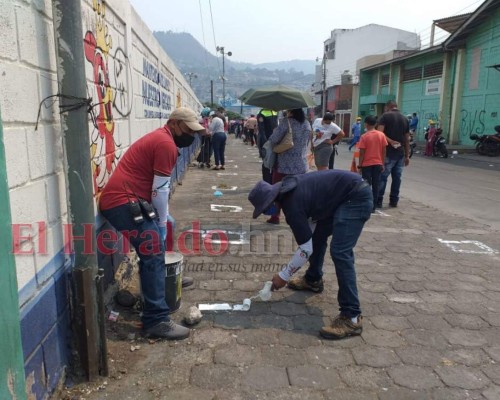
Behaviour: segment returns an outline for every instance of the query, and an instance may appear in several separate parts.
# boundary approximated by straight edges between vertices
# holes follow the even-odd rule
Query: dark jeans
[[[334,146],[332,154],[330,155],[328,167],[330,169],[334,169],[334,163],[336,152],[336,146]]]
[[[165,280],[166,272],[164,243],[161,241],[157,223],[148,219],[144,218],[144,222],[136,225],[129,210],[128,204],[119,206],[100,212],[116,230],[121,232],[124,236],[123,241],[127,237],[139,256],[139,270],[141,282],[141,289],[144,301],[144,306],[142,318],[143,328],[147,329],[163,321],[169,320],[169,309],[166,302],[165,295]]]
[[[401,179],[403,170],[404,162],[404,156],[399,157],[401,158],[395,159],[386,157],[384,164],[384,170],[381,175],[380,188],[378,193],[378,197],[375,204],[381,208],[383,200],[387,183],[388,176],[391,175],[392,180],[391,185],[389,200],[391,204],[397,204],[399,200],[399,195],[401,183]]]
[[[360,136],[354,136],[351,140],[349,144],[349,151],[351,151],[352,147],[353,147],[359,142],[360,138]]]
[[[352,318],[361,314],[360,304],[358,296],[353,250],[361,233],[365,223],[370,218],[373,207],[373,198],[370,186],[366,186],[350,196],[351,197],[337,208],[331,221],[319,221],[313,234],[313,253],[309,261],[309,267],[306,273],[306,280],[311,282],[320,280],[323,275],[323,265],[327,244],[328,236],[332,235],[330,246],[330,252],[335,268],[339,288],[337,296],[341,315]]]
[[[370,184],[372,188],[373,198],[376,199],[378,198],[379,189],[382,170],[382,165],[373,165],[371,166],[366,166],[361,169],[363,179],[364,179]],[[375,203],[374,208],[375,210]]]
[[[225,149],[227,137],[224,132],[215,132],[212,137],[212,144],[214,152],[215,162],[215,166],[225,166]]]

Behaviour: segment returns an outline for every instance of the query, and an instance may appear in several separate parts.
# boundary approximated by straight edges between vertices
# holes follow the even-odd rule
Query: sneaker
[[[170,340],[182,340],[188,338],[190,335],[190,329],[175,323],[171,320],[167,321],[164,321],[157,324],[150,328],[144,330],[144,336],[148,338],[156,338]]]
[[[193,285],[194,283],[194,279],[191,277],[182,277],[182,288],[188,287]]]
[[[351,318],[339,315],[333,320],[333,321],[330,327],[324,327],[320,330],[320,334],[323,338],[331,340],[337,340],[352,336],[361,335],[362,331],[362,321],[363,317],[359,314],[357,323],[352,322]]]
[[[396,202],[390,202],[389,205],[389,207],[396,208],[398,206]]]
[[[314,282],[308,282],[304,276],[291,278],[288,282],[288,287],[295,290],[307,290],[311,291],[315,293],[322,293],[324,289],[324,284],[322,278],[318,281]]]
[[[225,167],[223,165],[219,168],[222,170],[225,170]]]
[[[280,224],[280,220],[279,217],[272,217],[265,221],[268,223],[271,224]]]

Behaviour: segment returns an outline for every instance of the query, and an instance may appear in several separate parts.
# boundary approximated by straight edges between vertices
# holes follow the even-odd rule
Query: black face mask
[[[174,141],[177,147],[180,148],[189,147],[193,142],[195,138],[194,135],[183,133],[181,136],[173,135]]]

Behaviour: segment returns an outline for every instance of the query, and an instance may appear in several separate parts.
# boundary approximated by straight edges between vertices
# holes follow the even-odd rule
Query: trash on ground
[[[191,306],[188,310],[188,311],[184,318],[184,322],[188,325],[194,325],[200,322],[203,317],[200,310],[195,306]]]
[[[119,314],[119,312],[114,311],[110,311],[110,313],[108,317],[108,320],[115,322],[117,321]]]

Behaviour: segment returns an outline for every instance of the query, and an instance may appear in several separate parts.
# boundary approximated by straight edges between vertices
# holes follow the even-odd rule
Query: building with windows
[[[421,51],[361,68],[359,87],[359,103],[354,106],[361,115],[382,115],[385,102],[393,98],[397,102],[401,111],[405,114],[416,112],[420,120],[417,132],[417,140],[423,140],[425,128],[429,119],[437,120],[451,144],[469,145],[474,142],[468,137],[472,134],[485,134],[493,132],[493,127],[500,124],[498,109],[500,102],[500,0],[486,0],[473,13],[434,21],[435,25],[449,32],[450,36],[442,43]]]

